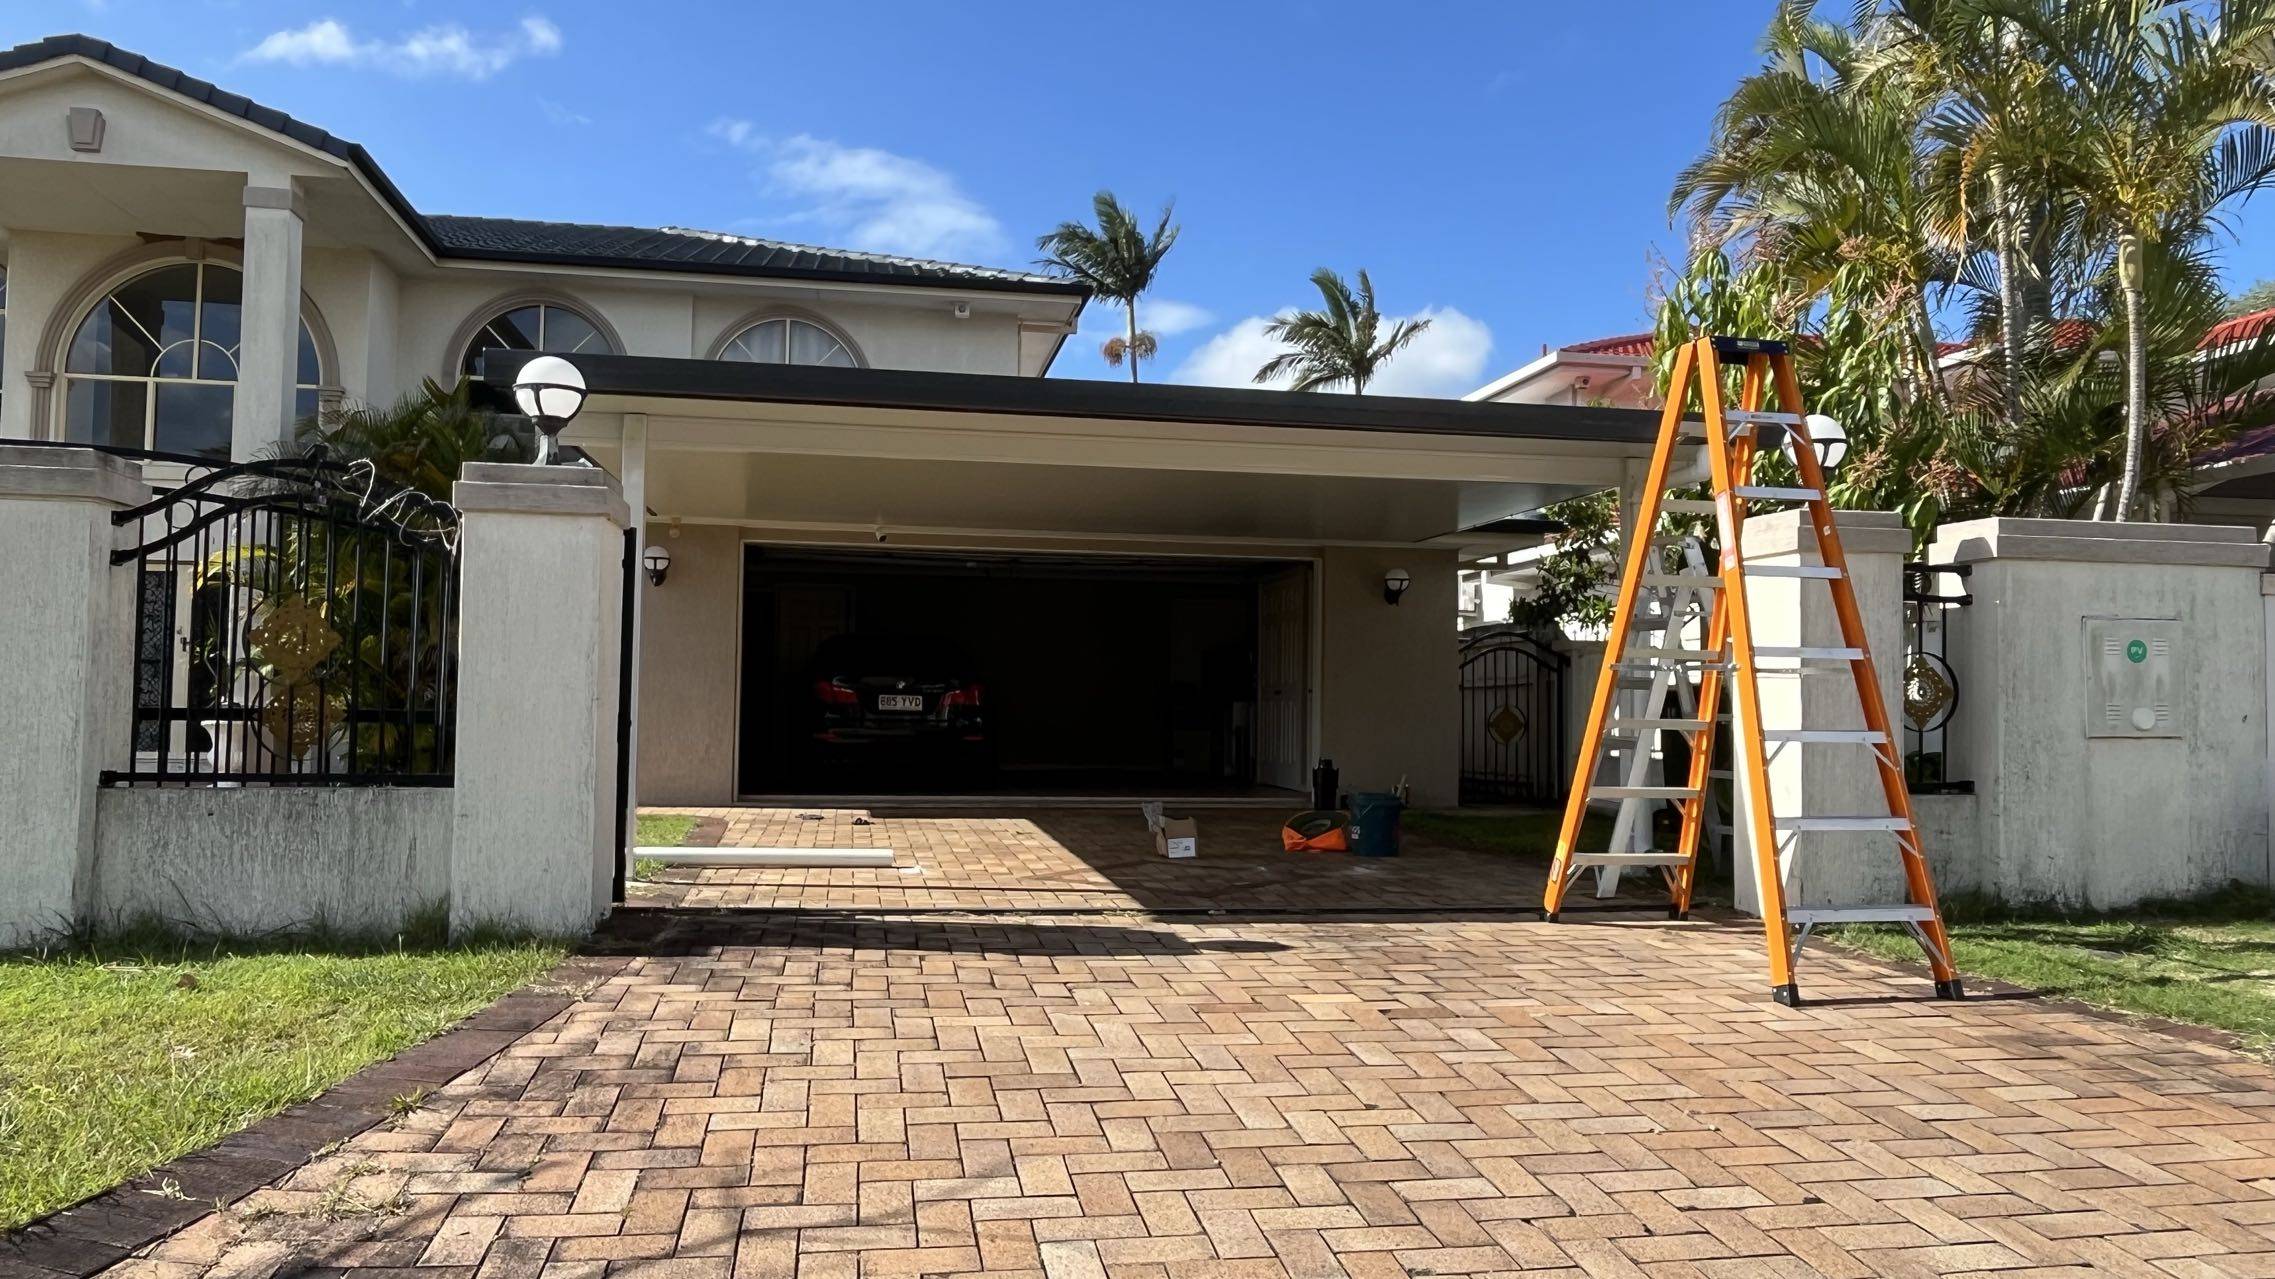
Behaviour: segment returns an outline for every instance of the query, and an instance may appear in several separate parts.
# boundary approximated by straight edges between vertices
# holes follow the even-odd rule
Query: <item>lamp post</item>
[[[587,395],[585,379],[579,370],[567,360],[554,355],[540,355],[523,364],[513,385],[516,402],[522,413],[533,420],[540,434],[536,464],[553,465],[558,451],[557,435],[581,410]]]

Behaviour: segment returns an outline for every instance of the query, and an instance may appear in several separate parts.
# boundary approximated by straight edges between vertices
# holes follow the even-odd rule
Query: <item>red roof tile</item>
[[[1575,353],[1616,355],[1648,358],[1653,354],[1655,346],[1655,334],[1646,332],[1597,339],[1566,345],[1561,350]]]

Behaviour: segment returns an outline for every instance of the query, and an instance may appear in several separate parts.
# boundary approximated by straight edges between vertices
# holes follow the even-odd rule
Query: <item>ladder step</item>
[[[1864,659],[1864,649],[1854,647],[1792,646],[1756,646],[1752,651],[1757,658],[1772,658],[1810,662],[1851,662]]]
[[[1769,425],[1792,426],[1800,425],[1803,419],[1797,413],[1757,410],[1727,410],[1724,415],[1726,422],[1735,425]]]
[[[1788,924],[1811,925],[1884,922],[1897,923],[1907,922],[1922,923],[1934,920],[1937,912],[1932,907],[1908,904],[1896,905],[1830,908],[1811,908],[1789,909],[1786,913]]]
[[[1684,514],[1717,514],[1717,504],[1710,500],[1669,498],[1661,500],[1661,508],[1664,512]]]
[[[1589,798],[1594,799],[1670,800],[1696,798],[1700,792],[1685,786],[1596,786],[1589,789]]]
[[[1837,579],[1843,576],[1842,570],[1828,566],[1818,565],[1757,565],[1744,568],[1743,573],[1749,577],[1796,579]]]
[[[1605,730],[1607,735],[1613,734],[1628,735],[1659,730],[1689,732],[1697,731],[1706,727],[1706,720],[1690,718],[1636,717],[1617,720],[1608,725]]]
[[[1734,486],[1730,491],[1736,497],[1750,501],[1820,501],[1823,495],[1820,490],[1810,488],[1759,486]]]
[[[1691,860],[1678,853],[1652,852],[1633,852],[1629,853],[1574,853],[1567,858],[1567,865],[1580,867],[1593,866],[1651,867],[1685,865]]]
[[[1640,585],[1647,587],[1678,587],[1703,590],[1720,590],[1724,584],[1717,575],[1682,573],[1645,573],[1640,576]]]
[[[1625,657],[1651,659],[1678,663],[1720,661],[1723,655],[1721,651],[1678,647],[1638,647],[1627,649]]]
[[[1876,745],[1884,744],[1887,739],[1885,733],[1869,730],[1778,729],[1765,731],[1762,735],[1766,742],[1788,742],[1800,744],[1843,744]]]
[[[1909,819],[1893,816],[1817,816],[1775,819],[1774,826],[1778,831],[1799,832],[1858,832],[1883,831],[1906,832],[1912,828]]]

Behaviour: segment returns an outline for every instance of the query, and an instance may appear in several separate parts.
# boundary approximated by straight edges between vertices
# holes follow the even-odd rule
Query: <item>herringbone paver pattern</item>
[[[395,1126],[383,1126],[111,1273],[235,1278],[340,1273],[478,1277],[995,1275],[1128,1276],[1533,1274],[1690,1277],[2012,1274],[2275,1276],[2275,1072],[2233,1054],[2027,1000],[1915,1001],[1919,981],[1834,955],[1808,961],[1815,1006],[1787,1010],[1764,999],[1757,938],[1738,924],[1455,921],[1209,923],[778,917],[676,924],[620,975]]]

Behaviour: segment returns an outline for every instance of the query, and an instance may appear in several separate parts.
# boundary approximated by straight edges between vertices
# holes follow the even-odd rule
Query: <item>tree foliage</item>
[[[1275,317],[1266,327],[1265,335],[1288,345],[1290,349],[1264,363],[1253,377],[1260,384],[1291,376],[1293,391],[1315,391],[1345,386],[1360,395],[1388,361],[1429,327],[1429,319],[1399,319],[1385,328],[1368,272],[1359,270],[1356,290],[1335,271],[1322,267],[1310,279],[1323,298],[1321,310],[1301,310]]]
[[[1100,190],[1094,197],[1095,226],[1069,220],[1037,239],[1041,267],[1081,282],[1099,299],[1125,307],[1126,334],[1105,344],[1101,353],[1116,367],[1127,359],[1132,382],[1139,381],[1139,360],[1153,357],[1153,336],[1139,329],[1137,301],[1152,285],[1162,262],[1175,243],[1182,228],[1172,222],[1172,206],[1165,205],[1150,233],[1111,191]]]
[[[2275,370],[2263,339],[2201,350],[2201,338],[2223,311],[2213,250],[2229,209],[2275,180],[2275,0],[1863,0],[1827,21],[1813,0],[1784,0],[1764,36],[1765,61],[1724,103],[1706,151],[1676,179],[1670,208],[1688,215],[1694,260],[1661,303],[1661,341],[1693,331],[1798,335],[1797,362],[1812,409],[1841,420],[1854,442],[1835,500],[1903,510],[1920,536],[1938,519],[1979,514],[2165,516],[2186,512],[2195,456],[2235,432],[2272,420],[2257,383]],[[1963,344],[1940,342],[1936,316],[1964,315]],[[2119,248],[2138,244],[2138,287],[2127,287]]]

